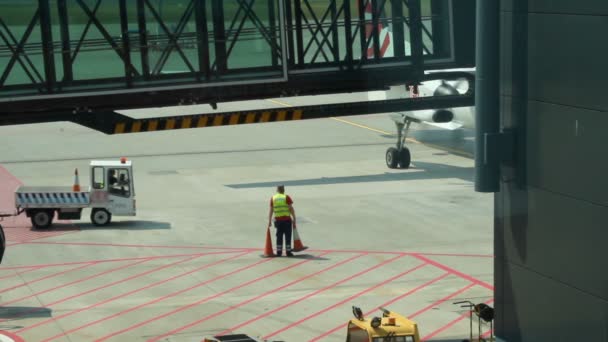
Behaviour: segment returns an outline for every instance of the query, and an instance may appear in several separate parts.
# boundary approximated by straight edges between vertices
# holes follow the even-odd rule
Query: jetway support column
[[[212,0],[212,11],[213,19],[215,51],[216,56],[215,58],[215,62],[217,73],[220,75],[225,73],[227,69],[226,34],[225,29],[223,0]]]
[[[513,134],[509,132],[500,132],[499,93],[499,54],[500,0],[476,1],[476,44],[477,48],[476,55],[475,111],[476,115],[475,121],[476,125],[475,158],[475,190],[479,192],[499,192],[499,167],[501,162],[509,160],[513,150]]]
[[[62,47],[61,56],[62,54],[63,70],[63,81],[68,82],[73,81],[73,73],[71,51],[71,47],[69,27],[69,18],[67,8],[66,0],[58,0],[57,4],[58,8],[58,14],[60,26],[60,31]]]
[[[43,54],[45,75],[47,91],[52,94],[55,91],[56,75],[52,32],[51,21],[50,5],[48,0],[39,0],[40,20],[41,33],[43,49]]]

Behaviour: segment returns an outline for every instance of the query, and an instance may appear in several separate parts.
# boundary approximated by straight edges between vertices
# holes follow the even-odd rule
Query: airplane
[[[448,130],[455,130],[461,128],[474,128],[475,122],[475,116],[474,107],[462,107],[460,108],[442,108],[431,110],[423,110],[393,113],[389,116],[396,123],[398,134],[398,140],[396,146],[387,149],[385,157],[386,163],[389,168],[409,168],[411,161],[411,154],[405,143],[411,123],[422,123]],[[391,86],[388,90],[380,92],[368,92],[368,100],[372,101],[425,96],[435,96],[463,94],[468,90],[467,82],[463,80],[435,80],[424,82],[416,87],[410,86],[406,89],[404,85],[396,86]],[[392,45],[393,39],[391,23],[384,25],[382,20],[378,20],[378,27],[380,42],[380,57],[393,57]],[[369,1],[365,9],[365,18],[368,23],[372,21],[372,5]],[[474,74],[475,68],[467,68],[463,69],[453,69],[430,71],[426,73],[453,71],[463,71]],[[366,24],[366,38],[369,39],[373,30],[373,24]],[[373,47],[367,49],[367,58],[374,58]],[[405,41],[406,54],[411,53],[411,46],[409,42]]]

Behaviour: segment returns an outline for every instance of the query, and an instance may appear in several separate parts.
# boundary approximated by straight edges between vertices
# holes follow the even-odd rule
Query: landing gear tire
[[[403,147],[401,151],[398,152],[399,160],[399,164],[400,168],[402,168],[406,169],[410,167],[411,159],[411,155],[409,150],[407,147]]]
[[[392,147],[386,151],[386,155],[385,157],[387,166],[390,168],[397,168],[399,162],[398,157],[398,151],[396,148]]]
[[[39,211],[35,211],[31,216],[31,221],[34,228],[39,229],[46,229],[50,227],[52,223],[53,217],[53,212],[51,211],[41,210]]]
[[[110,223],[111,219],[111,213],[109,213],[106,209],[96,208],[97,209],[93,209],[91,215],[91,219],[92,223],[96,226],[104,226]]]

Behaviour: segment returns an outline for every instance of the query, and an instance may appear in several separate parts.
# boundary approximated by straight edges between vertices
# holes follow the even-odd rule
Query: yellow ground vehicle
[[[366,319],[359,308],[353,306],[353,314],[355,318],[350,320],[347,327],[347,335],[346,342],[420,342],[418,327],[416,323],[409,319],[403,316],[380,307],[380,310],[383,312],[382,317],[374,317],[370,319]]]
[[[380,309],[383,313],[382,317],[373,317],[370,319],[365,319],[360,309],[353,306],[353,313],[355,317],[348,322],[346,342],[420,342],[418,327],[416,323],[403,316],[380,307]],[[203,342],[262,342],[262,340],[243,334],[229,335],[203,338]],[[263,342],[272,342],[264,340]],[[284,341],[274,341],[278,342]]]

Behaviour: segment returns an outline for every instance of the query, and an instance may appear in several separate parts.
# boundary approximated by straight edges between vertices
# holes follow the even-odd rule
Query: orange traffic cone
[[[263,257],[272,257],[276,256],[274,254],[270,232],[270,227],[267,228],[266,241],[265,246],[264,253]]]
[[[73,191],[76,192],[80,192],[79,178],[78,174],[78,170],[76,168],[75,170],[75,178],[73,187]]]
[[[300,238],[297,230],[296,227],[293,227],[294,243],[294,245],[292,251],[297,252],[303,251],[304,250],[308,248],[307,246],[304,246]]]

